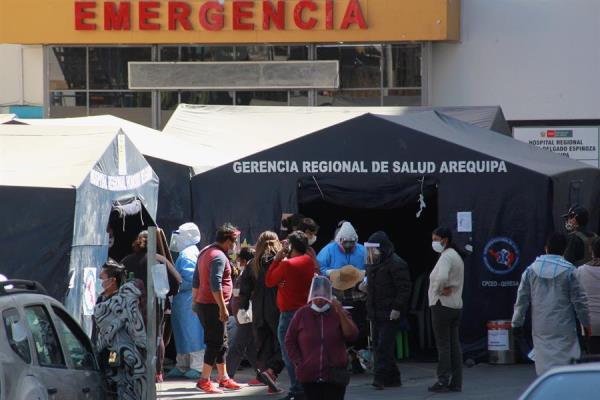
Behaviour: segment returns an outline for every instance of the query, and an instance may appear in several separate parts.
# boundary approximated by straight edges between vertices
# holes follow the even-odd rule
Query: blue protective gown
[[[199,249],[194,245],[190,245],[180,252],[175,264],[175,268],[180,274],[182,278],[178,293],[173,300],[171,320],[177,353],[182,354],[197,352],[205,349],[203,328],[197,315],[192,310],[192,285],[194,272],[199,254]]]
[[[338,269],[347,265],[351,265],[361,270],[365,270],[365,250],[364,246],[358,243],[352,253],[347,254],[341,249],[339,244],[335,242],[331,242],[322,249],[317,256],[317,261],[319,262],[321,274],[327,276],[327,271]]]

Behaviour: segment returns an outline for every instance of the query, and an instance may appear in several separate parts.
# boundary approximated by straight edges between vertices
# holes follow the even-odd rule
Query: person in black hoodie
[[[258,381],[269,386],[269,393],[277,393],[281,391],[274,383],[284,367],[280,345],[278,341],[277,334],[280,313],[277,307],[277,288],[266,288],[265,283],[265,276],[275,256],[281,250],[281,244],[276,233],[267,231],[260,235],[255,246],[256,250],[254,258],[249,263],[246,271],[240,277],[239,309],[247,310],[252,302],[252,324],[254,331],[254,337],[257,354],[256,364]],[[256,384],[252,380],[251,385]]]
[[[395,253],[394,247],[386,233],[379,231],[369,237],[369,250],[372,256],[366,266],[367,282],[367,313],[373,328],[373,347],[375,360],[373,386],[379,390],[389,387],[401,385],[401,377],[394,357],[395,339],[400,327],[401,322],[407,315],[411,289],[410,273],[407,263]]]

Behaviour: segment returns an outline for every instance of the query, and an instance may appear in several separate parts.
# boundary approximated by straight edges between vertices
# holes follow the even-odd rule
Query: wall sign
[[[362,43],[459,40],[461,3],[457,0],[191,0],[74,0],[42,1],[0,0],[0,43],[31,44],[190,44],[199,43],[203,44],[328,43]]]
[[[290,160],[261,160],[259,161],[237,161],[232,164],[233,172],[237,174],[299,173],[312,174],[317,173],[370,174],[454,174],[506,173],[508,169],[506,162],[499,160],[452,160],[436,162],[432,161],[410,161],[388,160],[375,161],[323,160],[300,161]]]
[[[513,130],[513,137],[517,139],[547,150],[591,165],[595,167],[599,167],[599,137],[600,133],[598,127],[515,127]]]

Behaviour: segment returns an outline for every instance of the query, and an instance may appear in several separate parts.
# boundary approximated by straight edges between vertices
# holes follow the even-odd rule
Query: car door
[[[52,305],[51,308],[55,317],[55,324],[67,359],[67,363],[69,367],[69,374],[73,377],[72,386],[76,393],[78,399],[97,400],[104,398],[104,390],[103,377],[99,369],[92,345],[87,336],[79,326],[68,314],[65,310],[56,305]]]
[[[48,399],[53,400],[74,400],[78,399],[76,393],[73,389],[73,381],[70,375],[58,335],[47,308],[44,303],[26,305],[23,308],[26,322],[31,334],[36,362],[32,365],[31,370],[32,375],[40,382],[44,385],[48,394]]]
[[[24,319],[14,303],[10,302],[2,311],[2,328],[0,331],[0,346],[2,349],[2,356],[0,362],[0,398],[5,399],[16,400],[42,398],[46,397],[46,388],[37,380],[32,375],[31,369],[33,364],[33,359],[29,337],[29,333]]]

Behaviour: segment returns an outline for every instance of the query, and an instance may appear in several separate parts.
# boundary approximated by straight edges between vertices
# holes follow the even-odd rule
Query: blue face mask
[[[96,288],[96,296],[98,296],[102,295],[105,290],[103,286],[103,280],[97,278],[95,286]]]

